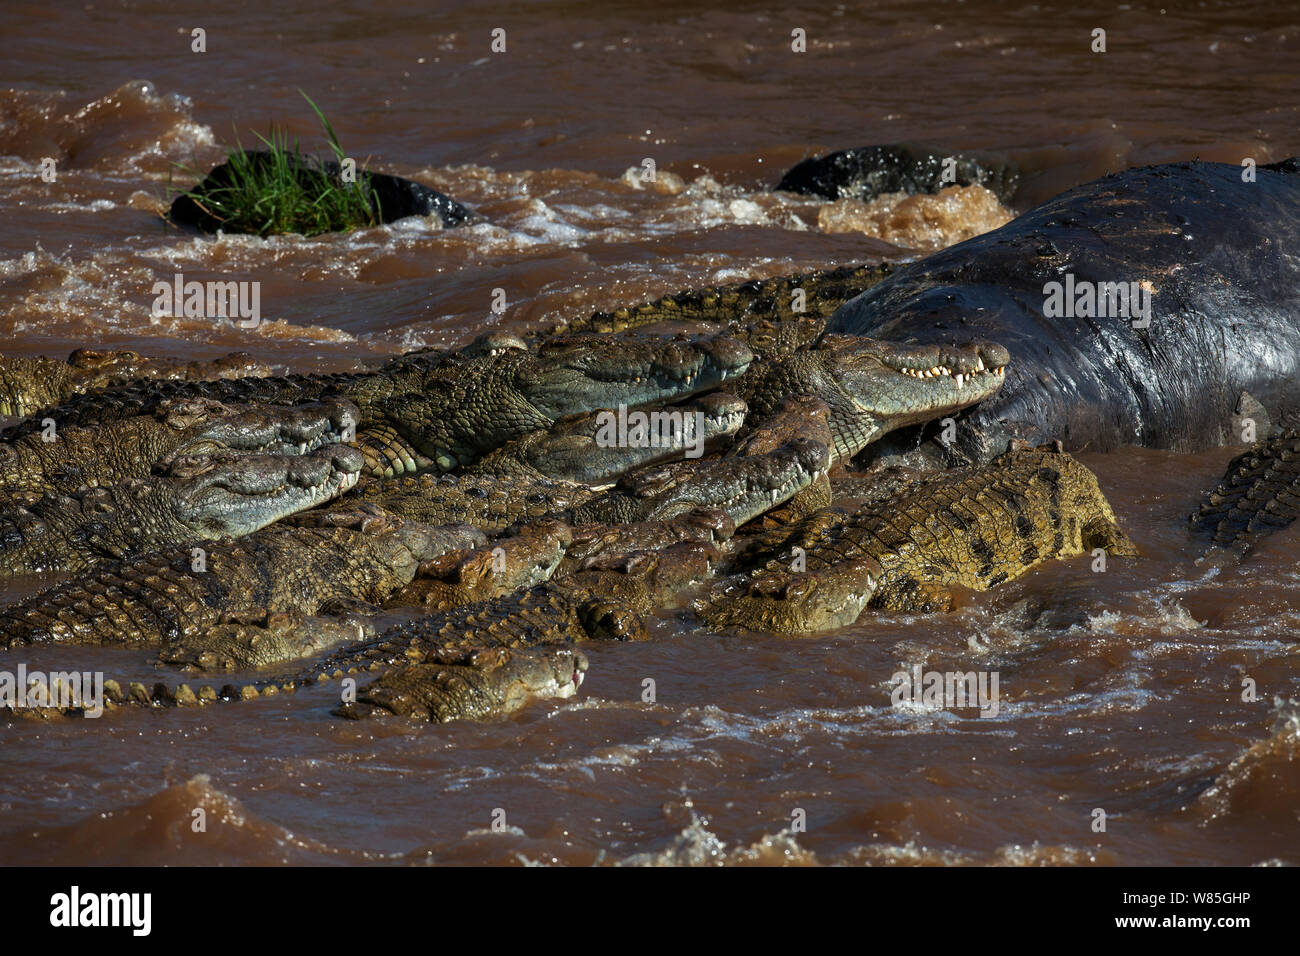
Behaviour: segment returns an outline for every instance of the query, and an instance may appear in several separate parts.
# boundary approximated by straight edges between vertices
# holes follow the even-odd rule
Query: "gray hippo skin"
[[[1005,383],[997,395],[962,414],[947,452],[983,463],[1004,450],[1012,437],[1036,444],[1059,439],[1069,451],[1104,451],[1127,443],[1188,452],[1243,441],[1235,415],[1254,410],[1263,438],[1269,423],[1300,409],[1300,163],[1293,159],[1254,169],[1254,181],[1244,181],[1242,166],[1196,162],[1136,168],[1077,187],[1029,211],[1009,224],[905,267],[841,307],[828,320],[827,332],[857,334],[900,343],[949,343],[981,338],[1001,343],[1011,353]],[[1069,273],[1075,283],[1136,283],[1149,293],[1149,326],[1112,312],[1110,317],[1047,317],[1047,283],[1065,283]],[[921,457],[946,457],[938,444],[940,425],[897,432],[867,452],[878,460],[919,451]]]

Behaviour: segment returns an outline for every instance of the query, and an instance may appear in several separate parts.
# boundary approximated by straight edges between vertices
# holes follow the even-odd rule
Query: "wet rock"
[[[369,185],[373,194],[372,205],[377,201],[379,221],[386,223],[413,216],[437,215],[444,227],[454,227],[473,220],[475,216],[469,209],[442,193],[410,180],[381,173],[369,173]],[[206,232],[216,232],[224,224],[204,208],[201,198],[215,190],[228,188],[231,184],[230,163],[223,163],[213,169],[205,179],[190,191],[198,200],[187,194],[177,196],[170,208],[169,217],[172,222],[191,226]],[[341,169],[337,162],[319,160],[314,157],[302,157],[301,171],[305,176],[318,171],[340,183]],[[268,151],[248,151],[247,155],[257,164],[265,164],[271,159]]]
[[[832,200],[844,198],[868,201],[882,194],[902,192],[911,195],[921,193],[936,194],[943,187],[981,185],[990,190],[1005,204],[1014,196],[1020,180],[1019,170],[1013,164],[987,157],[978,157],[916,145],[897,144],[846,149],[800,162],[788,171],[777,186],[778,190],[816,196]]]

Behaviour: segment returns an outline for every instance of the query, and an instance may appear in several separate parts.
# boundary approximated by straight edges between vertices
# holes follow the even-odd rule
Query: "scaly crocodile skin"
[[[696,610],[710,626],[799,633],[853,624],[865,606],[904,611],[942,610],[949,606],[952,585],[981,592],[1022,575],[1044,561],[1087,553],[1098,547],[1117,555],[1136,555],[1135,547],[1120,528],[1092,473],[1067,454],[1043,449],[1009,451],[986,467],[963,469],[923,481],[898,500],[865,507],[850,515],[834,510],[818,511],[787,529],[770,533],[767,554],[778,552],[759,569],[727,579],[697,603]]]

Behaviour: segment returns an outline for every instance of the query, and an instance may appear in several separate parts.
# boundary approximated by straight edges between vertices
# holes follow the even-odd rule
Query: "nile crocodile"
[[[554,480],[590,484],[607,482],[630,470],[671,458],[700,457],[708,446],[737,433],[746,418],[747,406],[742,400],[722,393],[710,393],[677,405],[646,410],[606,409],[562,420],[548,429],[526,435],[505,444],[466,469],[464,473],[512,476],[535,481]]]
[[[1099,547],[1114,555],[1133,556],[1137,551],[1119,526],[1092,473],[1067,454],[1043,448],[1010,450],[987,466],[963,468],[923,480],[904,495],[884,505],[868,505],[851,514],[838,509],[824,509],[747,545],[749,558],[761,566],[723,580],[695,604],[696,612],[713,628],[734,626],[785,633],[799,633],[852,625],[866,606],[901,611],[947,610],[955,585],[980,592],[1022,575],[1044,561],[1087,553]]]
[[[39,412],[0,435],[6,441],[40,430],[40,422],[50,418],[60,427],[97,424],[151,412],[167,399],[187,397],[281,405],[341,395],[359,407],[358,437],[375,474],[392,474],[431,468],[446,471],[465,465],[507,441],[549,427],[564,416],[619,406],[633,407],[690,395],[714,387],[746,371],[753,353],[734,338],[714,335],[649,336],[632,333],[614,338],[590,335],[548,339],[532,350],[513,336],[489,334],[459,352],[421,351],[400,356],[374,372],[256,378],[207,382],[145,382],[83,395]]]
[[[611,490],[561,514],[575,525],[614,524],[666,520],[699,508],[715,508],[725,512],[734,524],[740,526],[771,508],[783,503],[825,477],[832,461],[829,447],[824,443],[798,437],[761,455],[662,466],[625,476]]]
[[[851,336],[825,336],[818,345],[759,363],[731,387],[747,403],[751,421],[760,421],[770,416],[787,396],[808,393],[828,405],[835,461],[847,460],[892,430],[952,414],[984,401],[999,391],[1006,373],[1007,353],[999,344],[977,340],[953,346],[901,345]]]
[[[22,417],[80,394],[143,379],[187,380],[194,381],[267,375],[271,369],[245,353],[234,353],[209,361],[185,361],[146,357],[129,350],[105,351],[83,348],[74,351],[65,362],[38,356],[0,356],[0,416]]]
[[[577,692],[588,668],[587,656],[570,645],[544,645],[535,647],[498,647],[469,651],[457,657],[446,653],[436,660],[414,662],[385,674],[358,692],[346,691],[348,702],[335,710],[335,714],[353,719],[394,714],[442,723],[460,719],[476,720],[513,712],[531,698],[570,698]],[[295,690],[301,684],[310,684],[329,675],[305,675],[301,680],[239,688],[227,684],[220,692],[208,685],[195,692],[187,683],[173,689],[158,681],[150,689],[143,682],[104,680],[102,704],[109,708],[128,706],[191,706],[222,700],[249,699]],[[62,711],[51,706],[32,708],[39,717],[71,712],[82,715],[93,712],[91,703],[85,699]],[[55,700],[75,699],[75,693],[54,687]]]
[[[566,523],[554,520],[537,520],[514,529],[514,533],[495,538],[482,547],[451,552],[422,563],[414,580],[391,596],[391,605],[411,604],[429,610],[444,610],[501,596],[546,582],[554,575],[573,539],[572,530]]]
[[[109,562],[0,611],[0,648],[45,643],[164,646],[168,657],[186,656],[186,648],[198,646],[195,658],[213,645],[212,630],[221,626],[248,627],[244,638],[253,643],[265,637],[257,624],[276,614],[312,615],[352,604],[376,605],[413,579],[421,563],[450,550],[483,545],[483,533],[468,526],[433,527],[358,508],[349,515],[330,513],[315,527],[271,526],[244,537],[156,551],[124,560]]]
[[[1288,428],[1275,436],[1257,443],[1231,461],[1221,484],[1211,492],[1191,519],[1193,527],[1210,533],[1215,545],[1243,552],[1250,550],[1260,539],[1293,523],[1300,514],[1300,429]]]
[[[588,662],[573,642],[592,640],[634,640],[646,637],[642,615],[673,602],[686,588],[706,578],[720,555],[710,546],[687,543],[655,554],[606,555],[585,563],[562,582],[550,582],[490,600],[460,606],[376,633],[365,624],[350,636],[357,638],[296,673],[223,686],[220,690],[204,684],[196,691],[187,683],[174,688],[158,681],[151,690],[141,682],[105,681],[105,695],[110,705],[195,705],[223,700],[250,700],[370,671],[387,671],[370,684],[355,690],[355,678],[340,684],[342,703],[334,712],[349,718],[393,714],[438,721],[488,716],[512,709],[529,696],[571,697],[581,682]],[[313,639],[319,621],[296,614],[280,614],[257,621],[276,649],[303,650],[303,654],[277,654],[278,661],[326,650],[326,643]],[[250,655],[259,642],[228,642],[224,649],[242,664],[264,662]],[[214,669],[223,650],[211,649],[203,669]]]
[[[151,412],[92,426],[48,427],[0,445],[0,502],[47,493],[72,494],[80,488],[112,485],[131,479],[143,479],[173,458],[229,451],[275,455],[303,454],[352,437],[359,414],[354,404],[332,396],[319,401],[284,407],[237,405],[199,398],[166,400]]]
[[[182,544],[247,535],[281,518],[321,503],[352,487],[363,464],[361,453],[344,445],[330,445],[304,456],[243,455],[226,453],[173,458],[164,474],[147,479],[135,479],[107,487],[85,488],[70,495],[46,495],[28,504],[0,507],[0,575],[55,571],[73,572],[85,570],[107,560],[125,558]]]
[[[567,645],[476,650],[459,657],[421,661],[389,672],[358,690],[356,699],[336,708],[336,715],[352,719],[392,714],[443,723],[457,719],[481,719],[515,711],[534,698],[566,699],[577,694],[589,665],[585,654]]]

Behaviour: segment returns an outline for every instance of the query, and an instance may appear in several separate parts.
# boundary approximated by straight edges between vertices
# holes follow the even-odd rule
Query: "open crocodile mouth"
[[[238,486],[215,482],[212,487],[229,493],[233,499],[253,504],[264,504],[269,505],[293,497],[295,505],[304,501],[314,503],[324,498],[349,490],[356,485],[359,475],[354,472],[337,472],[328,478],[314,484],[306,485],[284,482],[264,490],[250,492]]]
[[[249,445],[246,450],[255,451],[263,450],[268,454],[291,454],[304,455],[328,445],[341,443],[352,440],[350,431],[339,429],[329,429],[310,439],[294,443],[282,440],[269,442],[263,445]],[[235,445],[230,445],[237,450],[244,450]]]
[[[946,364],[937,364],[927,367],[910,367],[887,363],[892,370],[917,379],[951,378],[959,390],[967,384],[977,382],[982,385],[991,376],[1000,384],[1006,373],[1006,364],[988,368],[980,356],[973,368],[961,368]]]
[[[702,401],[692,406],[682,406],[682,414],[693,414],[698,413],[702,415],[706,435],[732,434],[742,427],[748,412],[748,406],[738,400],[730,402],[722,400],[721,396],[706,396],[706,398],[715,398],[717,401]]]
[[[737,497],[737,502],[753,500],[760,504],[765,502],[773,507],[787,500],[807,487],[820,480],[828,473],[828,468],[815,464],[805,472],[795,471],[774,487],[766,488],[750,488]]]
[[[562,699],[567,699],[576,695],[584,680],[587,663],[585,657],[575,655],[572,665],[572,670],[566,675],[557,674],[553,690],[550,696]]]

